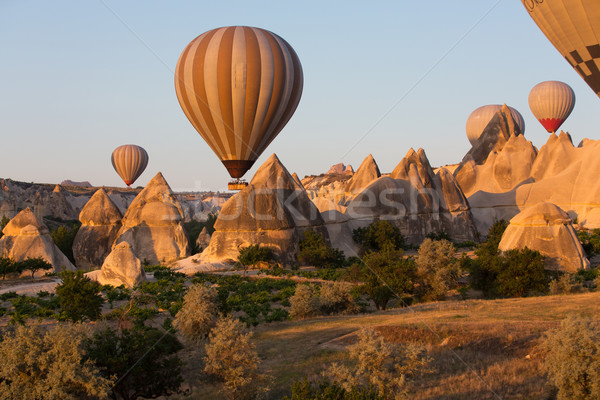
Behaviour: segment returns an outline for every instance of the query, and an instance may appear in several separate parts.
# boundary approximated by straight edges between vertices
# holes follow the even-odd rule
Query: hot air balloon
[[[596,0],[522,0],[523,4],[534,21],[549,40],[562,55],[579,74],[596,94],[600,97],[600,2]]]
[[[487,105],[478,108],[470,114],[467,120],[466,126],[467,138],[473,146],[477,140],[481,135],[486,127],[493,117],[502,107],[502,105]],[[522,115],[515,109],[511,107],[508,107],[511,113],[511,115],[519,127],[521,132],[524,133],[525,129],[525,124]]]
[[[129,144],[117,147],[113,152],[111,156],[111,161],[114,168],[118,174],[128,186],[131,186],[146,168],[149,158],[147,152],[142,147],[135,145]]]
[[[223,163],[232,178],[236,179],[229,188],[240,188],[246,184],[239,180],[252,166],[257,159],[283,128],[296,110],[301,97],[303,86],[303,73],[299,59],[292,47],[281,37],[264,29],[242,26],[233,26],[214,29],[204,33],[190,42],[180,55],[175,72],[175,89],[181,108],[191,123]]]
[[[575,95],[570,86],[565,83],[557,81],[546,81],[538,84],[532,89],[529,95],[529,105],[533,114],[549,133],[555,133],[573,110],[575,103]]]

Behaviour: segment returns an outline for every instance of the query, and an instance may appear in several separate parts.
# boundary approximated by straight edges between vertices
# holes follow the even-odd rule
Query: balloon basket
[[[235,181],[230,181],[228,184],[228,189],[233,191],[237,191],[242,190],[248,186],[248,183],[244,181],[240,180],[233,180]]]

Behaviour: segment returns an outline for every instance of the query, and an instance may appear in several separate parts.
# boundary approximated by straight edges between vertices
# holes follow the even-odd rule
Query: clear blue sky
[[[458,162],[470,147],[465,134],[465,118],[478,106],[504,102],[520,110],[526,121],[526,137],[540,148],[549,136],[532,116],[527,103],[528,91],[541,80],[561,80],[572,86],[578,98],[574,111],[562,128],[570,132],[576,145],[584,137],[596,139],[600,136],[595,119],[600,110],[600,100],[544,37],[518,0],[394,1],[372,3],[353,1],[230,1],[0,0],[0,133],[1,137],[0,176],[25,181],[57,183],[65,179],[88,180],[94,185],[124,185],[109,163],[112,150],[121,144],[134,143],[143,146],[150,155],[149,165],[135,185],[144,185],[160,170],[175,190],[223,190],[229,177],[223,166],[186,119],[177,102],[172,75],[180,52],[193,38],[210,29],[231,24],[262,27],[283,36],[297,51],[304,69],[305,86],[298,110],[284,129],[247,175],[248,180],[271,153],[275,152],[290,171],[303,175],[321,173],[337,162],[350,163],[356,168],[367,154],[372,153],[383,171],[390,172],[410,148],[424,148],[433,166]]]

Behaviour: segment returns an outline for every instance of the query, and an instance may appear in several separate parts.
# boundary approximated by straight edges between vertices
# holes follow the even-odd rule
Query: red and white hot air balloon
[[[538,120],[549,133],[555,133],[571,113],[575,104],[575,95],[571,87],[565,83],[558,81],[546,81],[538,84],[532,89],[529,95],[529,105],[532,112]]]
[[[118,174],[128,186],[131,186],[144,171],[148,163],[149,158],[147,152],[142,147],[135,145],[130,144],[117,147],[113,152],[111,156],[111,161],[114,168]]]
[[[502,105],[488,105],[480,107],[474,110],[469,116],[466,123],[466,131],[469,142],[474,145],[483,132],[483,131],[497,112],[502,108]],[[521,114],[515,109],[511,107],[508,107],[514,120],[519,127],[522,134],[525,132],[525,123]]]

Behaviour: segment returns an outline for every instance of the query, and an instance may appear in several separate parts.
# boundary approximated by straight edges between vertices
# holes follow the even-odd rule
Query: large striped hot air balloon
[[[549,133],[556,132],[562,124],[571,113],[575,104],[575,95],[570,86],[565,83],[558,81],[545,81],[534,86],[529,95],[529,105],[532,112],[538,120]]]
[[[191,123],[226,167],[232,178],[239,179],[249,170],[260,155],[284,127],[298,106],[303,88],[303,73],[299,59],[292,47],[281,37],[264,29],[241,26],[234,26],[213,29],[195,38],[183,51],[178,61],[175,74],[175,89],[181,107]]]
[[[118,174],[128,186],[131,186],[146,168],[149,158],[147,152],[142,147],[135,145],[129,144],[117,147],[113,152],[111,156],[111,161],[114,168]]]
[[[502,105],[487,105],[475,109],[469,116],[466,123],[466,130],[468,139],[472,146],[474,145],[483,132],[483,131],[493,117],[502,107]],[[511,107],[508,107],[514,120],[519,127],[522,134],[525,132],[525,123],[521,114],[515,109]]]
[[[521,0],[532,18],[545,35],[555,47],[592,89],[600,97],[600,0]]]

